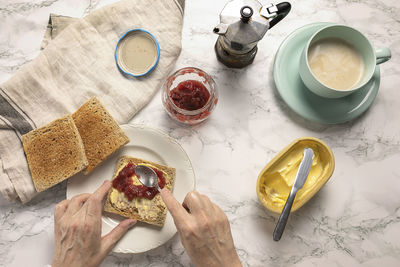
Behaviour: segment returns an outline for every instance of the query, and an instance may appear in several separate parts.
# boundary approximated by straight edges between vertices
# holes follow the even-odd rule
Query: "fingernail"
[[[168,192],[168,189],[167,188],[163,188],[162,190],[161,188],[161,192],[165,192],[163,193]]]

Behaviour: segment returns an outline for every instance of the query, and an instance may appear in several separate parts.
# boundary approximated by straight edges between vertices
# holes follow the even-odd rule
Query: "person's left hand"
[[[114,246],[127,231],[132,226],[137,222],[133,219],[127,219],[123,221],[109,233],[101,238],[101,225],[102,201],[111,187],[110,181],[105,181],[103,185],[92,194],[82,194],[74,197],[70,200],[65,200],[56,205],[54,217],[55,221],[55,248],[52,267],[68,266],[81,267],[89,267],[98,266],[108,254]]]

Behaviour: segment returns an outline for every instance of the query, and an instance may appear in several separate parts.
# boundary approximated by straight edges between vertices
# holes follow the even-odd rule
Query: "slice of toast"
[[[121,215],[128,218],[131,218],[161,227],[164,225],[167,212],[166,206],[158,192],[152,200],[139,197],[134,197],[133,200],[129,201],[125,194],[112,187],[103,206],[105,211]],[[158,169],[158,170],[163,172],[166,182],[165,186],[168,190],[172,191],[176,173],[174,168],[137,158],[126,156],[121,156],[118,161],[114,172],[113,179],[117,177],[120,171],[129,163],[133,163],[136,165],[141,164]],[[132,177],[134,184],[140,184],[136,176]]]
[[[72,116],[83,141],[87,159],[89,163],[88,167],[84,170],[84,174],[88,174],[109,156],[118,149],[129,142],[129,138],[125,134],[118,124],[96,97],[93,97],[81,106]]]
[[[39,192],[43,191],[55,185],[79,172],[88,166],[88,162],[85,153],[83,142],[75,125],[71,115],[67,115],[44,126],[36,129],[22,136],[22,141],[35,189]]]

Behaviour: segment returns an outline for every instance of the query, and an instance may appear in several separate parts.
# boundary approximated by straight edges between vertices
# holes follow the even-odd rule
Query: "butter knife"
[[[305,148],[303,154],[303,158],[301,162],[295,178],[294,183],[288,198],[283,209],[278,221],[273,234],[273,240],[278,241],[280,240],[286,225],[297,191],[302,188],[309,174],[312,165],[314,152],[311,148]]]

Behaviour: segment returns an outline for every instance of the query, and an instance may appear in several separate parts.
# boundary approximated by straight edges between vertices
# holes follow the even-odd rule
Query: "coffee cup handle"
[[[375,50],[376,56],[376,61],[377,65],[383,63],[387,61],[391,58],[391,52],[389,48],[379,48]]]

